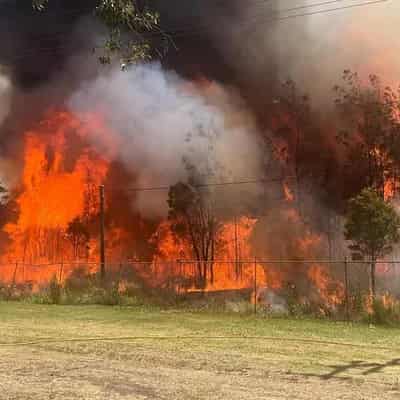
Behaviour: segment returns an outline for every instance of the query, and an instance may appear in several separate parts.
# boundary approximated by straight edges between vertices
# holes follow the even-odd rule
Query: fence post
[[[105,209],[105,202],[104,187],[102,184],[99,188],[100,202],[100,244],[100,277],[103,285],[105,283],[106,265],[105,267],[106,262],[105,253],[105,212],[104,207]]]
[[[18,268],[18,262],[16,262],[14,272],[13,274],[12,287],[14,290],[16,283],[16,276]]]
[[[344,264],[344,268],[345,288],[345,304],[346,320],[349,321],[350,321],[349,302],[349,294],[348,275],[348,264],[347,257],[345,257]]]
[[[256,316],[257,312],[257,260],[255,256],[254,263],[254,313]]]
[[[62,284],[63,268],[63,262],[60,263],[59,279],[59,283],[60,285]]]

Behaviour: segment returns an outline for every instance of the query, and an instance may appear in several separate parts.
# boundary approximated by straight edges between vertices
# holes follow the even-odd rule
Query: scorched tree
[[[219,244],[219,237],[222,225],[215,216],[210,193],[204,187],[200,188],[194,184],[180,182],[170,187],[168,199],[169,213],[169,219],[171,223],[171,229],[176,238],[187,242],[190,246],[192,254],[196,262],[197,268],[197,283],[199,287],[205,287],[208,280],[213,281],[214,277],[214,262],[217,247]]]

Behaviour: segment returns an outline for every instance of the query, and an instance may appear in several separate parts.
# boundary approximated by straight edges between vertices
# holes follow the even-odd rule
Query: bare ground
[[[0,304],[0,399],[26,400],[47,399],[65,400],[176,399],[361,399],[400,399],[400,331],[393,329],[370,328],[366,326],[351,326],[326,322],[256,319],[249,317],[180,313],[95,307],[58,307]],[[150,336],[183,336],[183,339],[144,339]],[[352,346],[322,343],[320,340],[351,344]],[[120,338],[117,340],[84,340],[88,338]],[[246,336],[252,339],[232,339],[232,336]],[[318,342],[295,342],[299,338]],[[255,337],[268,336],[267,341]],[[68,341],[79,338],[83,341]]]

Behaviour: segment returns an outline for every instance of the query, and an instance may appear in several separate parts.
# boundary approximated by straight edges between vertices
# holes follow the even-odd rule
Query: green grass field
[[[228,314],[194,313],[131,307],[71,306],[47,306],[16,303],[0,303],[0,399],[186,399],[400,399],[400,329],[375,327],[323,321],[278,319]]]

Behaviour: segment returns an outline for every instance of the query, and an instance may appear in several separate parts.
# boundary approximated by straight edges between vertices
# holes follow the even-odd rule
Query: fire
[[[281,276],[256,260],[253,253],[250,243],[257,219],[243,217],[233,222],[226,222],[223,226],[220,239],[225,245],[215,253],[215,260],[208,260],[206,263],[213,268],[213,273],[207,281],[205,287],[201,290],[208,291],[250,289],[256,287],[267,287],[275,289],[280,288],[282,284]],[[160,225],[156,235],[158,242],[158,254],[153,261],[152,269],[157,271],[160,278],[166,275],[184,275],[189,278],[189,285],[186,289],[190,291],[197,290],[196,285],[190,285],[190,281],[195,281],[196,264],[204,262],[193,260],[192,252],[188,243],[177,242],[170,230],[168,221],[163,221]],[[168,261],[177,260],[175,264]],[[164,268],[164,273],[159,274]],[[170,273],[165,273],[167,268]]]
[[[105,180],[110,178],[111,161],[118,145],[99,114],[77,115],[64,111],[50,111],[45,119],[24,134],[23,168],[21,172],[20,185],[14,194],[17,216],[15,220],[6,224],[3,229],[11,242],[4,249],[2,261],[5,265],[0,271],[1,280],[14,283],[31,281],[37,284],[48,282],[54,275],[61,280],[68,276],[79,262],[89,270],[96,268],[99,257],[98,246],[98,188]],[[155,250],[151,262],[138,261],[130,230],[119,226],[118,222],[110,221],[107,227],[107,260],[121,265],[126,261],[149,286],[157,288],[163,287],[178,291],[192,291],[249,290],[258,293],[260,289],[267,288],[280,291],[292,277],[290,269],[258,260],[252,244],[258,222],[257,218],[239,216],[223,222],[218,235],[218,243],[213,250],[213,255],[206,260],[195,260],[188,238],[178,241],[171,230],[171,222],[166,219],[160,221],[150,241]],[[326,269],[321,266],[312,266],[308,272],[308,278],[316,287],[322,299],[330,304],[337,304],[341,297],[340,286],[332,291],[333,282]],[[308,257],[320,244],[322,238],[309,232],[292,241],[301,257]],[[297,209],[286,204],[283,212],[289,222],[300,226],[302,219]],[[99,154],[90,143],[96,135],[102,137],[102,142],[107,143],[107,157]],[[294,194],[286,183],[283,188],[287,202],[294,202]],[[199,271],[205,271],[206,278],[199,284]],[[131,230],[139,228],[134,223]],[[296,273],[304,273],[301,267]]]
[[[283,186],[284,193],[286,201],[291,202],[295,201],[294,200],[294,195],[292,191],[289,187],[287,183],[284,183]]]
[[[313,282],[322,300],[328,305],[335,306],[341,303],[344,296],[344,292],[343,285],[333,280],[332,279],[329,274],[323,266],[313,264],[315,265],[311,265],[308,271],[308,276],[311,282]]]
[[[316,247],[320,244],[322,239],[321,236],[313,234],[309,232],[303,237],[298,239],[299,251],[300,249],[303,254],[308,255],[306,254],[310,252],[310,248],[311,250]]]
[[[393,199],[395,196],[397,188],[396,181],[393,179],[386,179],[384,183],[384,199],[387,201]]]
[[[89,127],[83,126],[78,117],[66,112],[51,112],[43,122],[33,129],[25,133],[24,154],[20,193],[17,197],[18,216],[16,221],[7,224],[3,230],[8,233],[12,243],[6,252],[5,259],[33,263],[58,261],[62,259],[72,259],[72,251],[66,237],[69,224],[77,218],[83,218],[90,219],[98,212],[97,195],[98,186],[103,182],[107,174],[109,166],[108,161],[92,151],[90,147],[84,145],[79,154],[69,154],[69,147],[74,140],[79,141],[80,132],[84,133]]]

